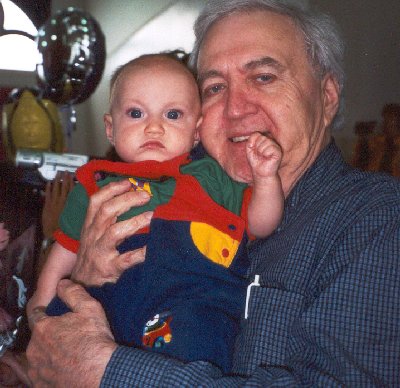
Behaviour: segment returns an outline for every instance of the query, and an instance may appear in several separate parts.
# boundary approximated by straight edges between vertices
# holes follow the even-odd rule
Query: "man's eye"
[[[218,93],[224,89],[224,85],[222,84],[215,84],[205,88],[203,91],[202,95],[205,97],[213,95]]]
[[[168,111],[166,116],[167,116],[168,119],[175,120],[179,119],[182,115],[182,113],[180,111],[176,110],[171,110],[169,111]]]
[[[140,109],[132,109],[129,113],[131,117],[137,119],[142,117],[142,113]]]
[[[264,83],[268,83],[272,81],[274,77],[270,74],[262,74],[255,77],[258,82]]]

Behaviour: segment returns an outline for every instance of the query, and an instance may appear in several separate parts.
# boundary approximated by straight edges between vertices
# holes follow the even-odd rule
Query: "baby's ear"
[[[107,113],[103,115],[103,117],[105,128],[107,138],[112,145],[114,146],[114,134],[112,122],[112,118],[111,114]]]
[[[199,131],[199,127],[201,126],[203,119],[203,118],[204,117],[200,116],[196,124],[196,130]]]
[[[197,146],[197,145],[200,141],[200,132],[199,128],[203,120],[202,117],[200,117],[196,124],[196,128],[194,134],[194,143],[193,147]]]

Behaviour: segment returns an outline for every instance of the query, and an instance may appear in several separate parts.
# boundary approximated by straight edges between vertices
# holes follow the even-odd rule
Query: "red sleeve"
[[[77,253],[79,248],[79,241],[73,239],[64,233],[63,233],[61,229],[57,229],[54,233],[53,236],[56,241],[66,249],[74,253]]]
[[[241,212],[241,217],[245,220],[246,224],[246,229],[248,236],[250,240],[255,240],[255,236],[251,235],[248,226],[248,209],[252,193],[252,188],[249,186],[244,190],[243,195],[242,205]]]

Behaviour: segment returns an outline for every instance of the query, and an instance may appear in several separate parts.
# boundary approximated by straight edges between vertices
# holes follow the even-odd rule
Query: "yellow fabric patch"
[[[146,191],[151,196],[152,196],[151,189],[149,183],[138,179],[133,178],[129,178],[129,182],[130,181],[132,186],[132,190],[137,191]]]
[[[212,261],[227,268],[230,266],[235,256],[239,246],[239,242],[228,235],[209,225],[204,223],[192,222],[190,226],[190,233],[194,244],[200,252]]]

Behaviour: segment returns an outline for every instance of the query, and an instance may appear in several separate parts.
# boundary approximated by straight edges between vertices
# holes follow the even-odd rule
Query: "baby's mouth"
[[[148,141],[142,145],[141,146],[140,148],[154,149],[165,148],[163,144],[161,142],[157,141]]]

